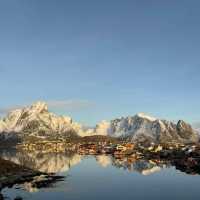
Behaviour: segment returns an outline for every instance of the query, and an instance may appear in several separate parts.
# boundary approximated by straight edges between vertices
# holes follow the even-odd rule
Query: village
[[[17,145],[17,149],[21,151],[30,152],[50,153],[60,153],[64,154],[77,153],[83,156],[87,156],[91,155],[95,157],[101,155],[110,156],[114,159],[114,163],[118,166],[131,170],[134,163],[139,162],[145,161],[153,163],[157,165],[161,165],[169,163],[173,166],[180,170],[190,174],[200,174],[200,144],[181,144],[177,143],[161,144],[157,144],[151,143],[148,147],[141,144],[136,144],[128,142],[123,141],[117,142],[104,141],[88,142],[79,142],[75,143],[60,141],[55,140],[55,141],[37,141],[30,143],[24,143]]]
[[[136,144],[128,142],[122,141],[116,143],[106,141],[96,142],[81,142],[75,143],[60,141],[54,140],[56,141],[47,141],[36,141],[35,142],[18,144],[17,149],[28,151],[33,151],[38,150],[42,153],[48,153],[52,152],[54,153],[75,152],[82,155],[95,155],[108,154],[112,155],[117,158],[127,157],[131,157],[135,159],[145,158],[149,157],[151,158],[153,157],[158,158],[158,157],[167,159],[176,158],[180,158],[192,156],[192,157],[199,158],[200,156],[200,144],[181,144],[177,143],[161,144],[156,144],[152,143],[148,146],[144,146],[141,144]]]

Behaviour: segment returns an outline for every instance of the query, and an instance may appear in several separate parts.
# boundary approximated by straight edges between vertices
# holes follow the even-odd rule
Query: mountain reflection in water
[[[35,151],[31,152],[8,150],[3,150],[0,154],[3,158],[39,171],[54,173],[65,176],[64,180],[46,188],[38,188],[31,182],[27,182],[16,186],[12,188],[7,188],[3,189],[2,194],[8,199],[12,200],[19,196],[26,200],[41,200],[45,199],[52,200],[58,199],[61,200],[65,200],[69,199],[78,200],[86,199],[91,200],[113,199],[117,200],[126,199],[144,199],[155,200],[164,199],[162,200],[177,199],[185,200],[192,199],[198,199],[200,194],[199,189],[200,181],[199,176],[191,176],[191,174],[200,174],[200,172],[197,158],[192,158],[176,160],[148,159],[149,160],[141,159],[138,160],[130,157],[122,157],[117,159],[110,155],[80,155],[74,152],[62,153],[43,153]]]
[[[17,164],[19,164],[30,168],[36,170],[43,172],[50,173],[58,173],[67,171],[72,167],[80,162],[82,156],[74,153],[67,153],[69,154],[61,153],[41,153],[38,151],[30,152],[18,151],[12,150],[14,151],[5,151],[1,152],[0,156],[6,160],[9,160]]]
[[[36,170],[43,172],[52,173],[61,173],[67,171],[74,166],[79,164],[82,160],[88,156],[84,155],[80,155],[76,153],[72,152],[64,153],[42,153],[38,151],[30,152],[19,151],[13,150],[11,151],[5,150],[0,152],[0,156],[5,159],[13,162],[30,168]],[[130,159],[125,157],[120,159],[115,158],[110,155],[96,155],[95,158],[97,162],[101,167],[105,168],[111,166],[111,165],[115,167],[133,172],[138,172],[143,175],[148,175],[157,172],[162,171],[160,170],[174,166],[183,172],[187,168],[183,165],[183,161],[177,161],[145,160],[140,160]],[[187,170],[187,173],[195,174],[198,172],[192,171]]]

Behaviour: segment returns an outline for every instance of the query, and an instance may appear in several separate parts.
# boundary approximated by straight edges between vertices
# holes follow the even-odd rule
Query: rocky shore
[[[51,174],[43,173],[38,171],[34,171],[26,167],[18,165],[14,163],[0,158],[0,191],[1,192],[3,188],[9,187],[13,187],[16,184],[21,184],[29,182],[30,183],[32,187],[38,188],[47,187],[58,181],[64,180],[62,179],[65,177],[59,176],[54,175],[56,174]],[[0,199],[0,200],[4,199],[3,195],[0,192]]]

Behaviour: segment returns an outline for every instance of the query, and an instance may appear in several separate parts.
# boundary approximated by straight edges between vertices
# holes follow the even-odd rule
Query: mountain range
[[[197,131],[195,130],[188,124],[182,120],[180,120],[176,123],[165,120],[161,120],[147,115],[143,113],[139,113],[134,116],[124,117],[117,119],[112,120],[109,122],[104,121],[97,125],[95,133],[105,133],[110,136],[117,137],[122,137],[127,138],[131,141],[145,142],[145,140],[157,143],[174,142],[186,143],[189,142],[197,142],[199,138]]]
[[[183,143],[192,142],[196,142],[199,140],[199,136],[196,130],[195,130],[188,124],[184,121],[180,120],[176,123],[165,120],[161,120],[147,115],[143,113],[136,114],[135,116],[124,117],[116,119],[109,121],[103,121],[98,124],[93,128],[86,128],[80,124],[72,120],[72,118],[65,116],[58,116],[50,112],[49,112],[47,104],[44,102],[37,102],[33,104],[33,105],[12,111],[5,117],[0,120],[0,139],[5,140],[21,138],[28,136],[34,136],[40,138],[63,138],[79,137],[95,135],[102,135],[114,137],[119,137],[134,142],[143,142],[147,141],[159,143],[170,142],[178,142]]]

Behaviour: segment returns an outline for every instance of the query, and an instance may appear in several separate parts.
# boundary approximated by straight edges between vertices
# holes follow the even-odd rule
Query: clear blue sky
[[[0,90],[1,94],[0,107],[2,108],[31,103],[36,100],[72,102],[72,109],[63,106],[50,108],[57,113],[71,115],[75,120],[89,124],[94,124],[103,119],[110,119],[121,116],[132,115],[138,112],[146,112],[158,117],[175,120],[180,118],[191,122],[200,121],[200,0],[176,0],[172,1],[156,0],[125,0],[121,1],[109,0],[0,0]]]

